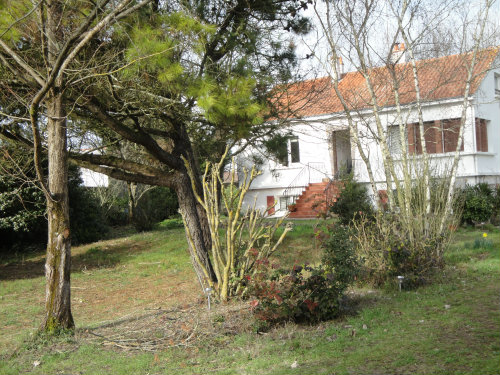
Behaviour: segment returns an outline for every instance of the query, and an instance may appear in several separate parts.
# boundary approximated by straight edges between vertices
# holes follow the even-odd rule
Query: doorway
[[[352,169],[351,143],[349,130],[340,130],[332,133],[333,164],[333,174],[335,179],[338,179],[342,177],[342,175],[351,173]]]

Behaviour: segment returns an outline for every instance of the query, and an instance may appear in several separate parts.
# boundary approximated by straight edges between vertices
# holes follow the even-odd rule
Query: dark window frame
[[[290,162],[293,163],[300,163],[300,155],[299,138],[297,137],[298,138],[293,138],[289,140],[290,146]]]

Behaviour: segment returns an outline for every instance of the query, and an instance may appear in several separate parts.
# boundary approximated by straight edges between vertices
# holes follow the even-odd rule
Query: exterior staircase
[[[336,202],[341,190],[341,183],[337,181],[330,181],[329,179],[325,179],[321,182],[315,183],[309,183],[303,191],[301,195],[295,200],[295,210],[289,213],[289,218],[315,218],[325,214],[330,206]]]

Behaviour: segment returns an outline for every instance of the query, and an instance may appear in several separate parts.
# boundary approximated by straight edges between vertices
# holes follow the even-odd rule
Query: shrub
[[[494,193],[492,198],[493,210],[492,220],[492,224],[496,225],[500,225],[500,184],[497,184],[494,189]]]
[[[433,250],[439,247],[439,238],[432,241],[425,242],[421,248],[413,246],[408,239],[399,238],[396,235],[392,240],[393,244],[391,248],[387,250],[384,254],[388,261],[387,276],[394,278],[401,275],[405,278],[403,282],[407,287],[415,287],[427,283],[432,275],[433,270],[442,266],[442,258],[435,256]]]
[[[322,245],[323,251],[322,264],[328,272],[334,272],[335,276],[334,280],[337,288],[343,292],[354,281],[356,276],[359,271],[360,263],[356,255],[355,246],[352,237],[352,230],[346,226],[327,227],[327,233],[329,235]]]
[[[0,176],[0,235],[2,239],[0,248],[10,251],[14,248],[22,250],[25,244],[30,243],[43,245],[46,241],[47,221],[44,216],[46,210],[45,199],[41,190],[33,184],[20,185],[12,178],[8,176]]]
[[[154,225],[155,224],[176,214],[178,207],[177,197],[174,191],[165,187],[154,187],[141,196],[135,209],[133,223],[135,228],[139,231],[147,231],[153,229]]]
[[[267,260],[258,262],[258,271],[253,278],[249,277],[250,283],[250,290],[255,299],[251,303],[252,309],[260,320],[272,322],[291,319],[297,321],[318,321],[334,318],[340,314],[340,301],[347,287],[354,282],[357,273],[359,269],[359,262],[355,255],[350,229],[340,226],[333,229],[329,227],[329,237],[322,245],[324,252],[321,265],[314,267],[307,265],[295,265],[291,270],[279,269],[276,264],[272,264]]]
[[[106,221],[105,214],[99,203],[92,194],[90,189],[82,185],[79,168],[75,166],[70,166],[68,183],[70,226],[72,234],[71,239],[73,245],[94,242],[104,238],[109,229]]]
[[[170,229],[183,228],[184,225],[181,217],[180,216],[176,216],[168,219],[166,219],[159,223],[159,227],[163,229]]]
[[[35,182],[35,173],[32,161],[32,155],[23,148],[10,145],[0,142],[0,234],[1,238],[0,249],[10,252],[19,251],[26,251],[26,244],[33,244],[42,245],[46,243],[47,221],[45,217],[46,207],[44,195]],[[43,164],[47,164],[44,159]]]
[[[362,216],[359,220],[352,222],[358,256],[365,260],[361,274],[362,279],[370,284],[381,285],[389,281],[395,282],[395,276],[404,276],[405,287],[414,287],[431,281],[436,270],[443,266],[444,262],[443,256],[453,231],[459,221],[461,208],[455,201],[453,203],[454,210],[449,210],[446,204],[448,197],[450,178],[444,173],[440,175],[431,175],[429,180],[422,178],[415,178],[410,186],[401,186],[394,194],[395,203],[391,208],[391,212],[379,212],[372,218]]]
[[[11,175],[0,175],[0,235],[2,235],[2,246],[9,250],[14,247],[22,251],[25,244],[45,245],[47,238],[47,221],[45,217],[46,209],[45,197],[34,181],[30,183],[23,182]],[[70,164],[68,178],[69,210],[70,218],[71,238],[72,244],[77,244],[91,242],[102,239],[108,230],[101,207],[91,194],[89,189],[83,186],[79,168]],[[27,161],[28,166],[32,164],[31,159]]]
[[[361,275],[363,281],[377,285],[381,285],[390,280],[394,280],[396,276],[405,276],[404,283],[407,288],[415,287],[426,283],[430,281],[435,270],[443,267],[443,254],[450,237],[450,231],[448,230],[441,234],[434,230],[429,230],[424,234],[410,231],[412,225],[405,225],[400,222],[398,215],[385,213],[377,216],[375,220],[361,220],[355,224],[355,239],[358,256],[364,259]]]
[[[373,207],[372,205],[366,189],[363,185],[353,179],[353,173],[349,174],[342,180],[343,188],[336,202],[332,205],[330,209],[334,214],[338,215],[341,224],[348,225],[353,220],[359,220],[362,214],[366,217],[373,217]]]
[[[236,175],[236,169],[231,170],[231,184],[220,192],[220,188],[223,184],[221,172],[229,149],[227,148],[219,163],[213,164],[207,163],[203,179],[203,198],[195,192],[195,196],[206,213],[212,240],[212,246],[211,250],[214,269],[218,282],[214,283],[208,277],[209,271],[203,263],[196,257],[197,263],[204,276],[204,281],[213,291],[216,297],[223,301],[227,301],[231,297],[244,294],[247,284],[244,277],[253,275],[255,271],[254,266],[274,253],[291,229],[291,225],[283,226],[284,217],[274,220],[267,220],[266,213],[256,209],[255,206],[242,210],[244,198],[249,189],[252,182],[260,173],[253,166],[250,171],[243,169],[243,176],[239,181],[239,186],[235,185]],[[195,180],[192,170],[188,162],[184,160],[193,184]],[[221,206],[225,207],[226,219],[222,220]],[[185,213],[181,212],[185,224],[187,219]],[[188,230],[187,234],[189,242],[193,240]],[[225,232],[221,237],[221,230]]]
[[[461,222],[470,225],[477,223],[488,222],[494,213],[494,208],[495,198],[492,190],[485,182],[474,186],[468,185],[460,191],[460,199],[462,206],[462,215]]]

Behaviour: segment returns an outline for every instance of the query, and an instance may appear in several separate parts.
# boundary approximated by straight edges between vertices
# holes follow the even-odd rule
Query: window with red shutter
[[[451,152],[455,152],[457,147],[459,136],[460,127],[461,119],[448,119],[442,121],[442,134],[444,149],[444,153]],[[460,151],[464,151],[464,146],[463,141],[460,147]]]
[[[451,152],[455,152],[458,142],[461,119],[448,119],[446,120],[440,120],[424,122],[424,137],[426,149],[428,154]],[[410,154],[421,154],[422,150],[420,132],[420,128],[418,123],[407,124],[408,142],[408,150]],[[481,134],[485,134],[486,130],[479,126]],[[462,141],[460,151],[464,151],[464,145]],[[476,132],[478,128],[476,124]]]
[[[488,148],[487,127],[487,121],[483,119],[479,119],[477,117],[475,122],[476,138],[476,150],[479,152],[488,152]]]
[[[422,150],[419,124],[417,123],[412,123],[407,125],[408,141],[408,148],[409,154],[421,154]]]
[[[440,137],[440,129],[436,129],[436,127],[434,121],[429,121],[431,122],[425,122],[424,125],[424,133],[425,145],[427,153],[432,154],[437,153],[442,151],[437,149],[437,138]]]

